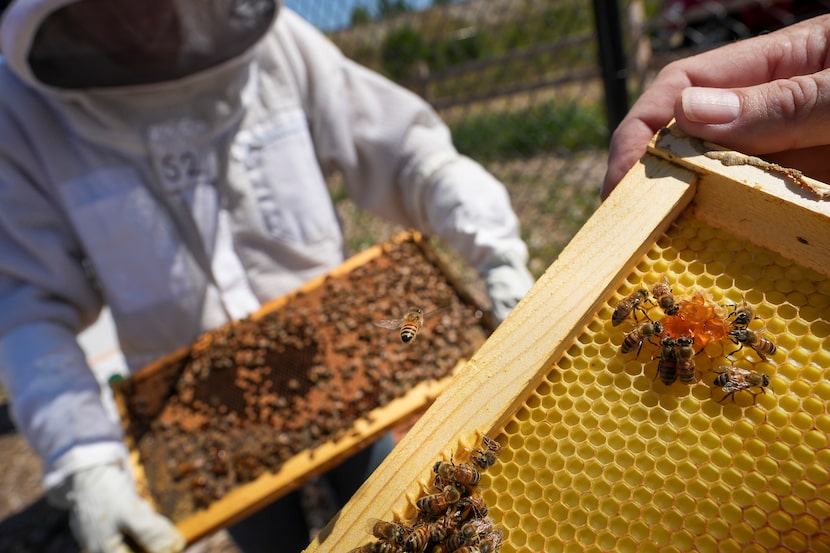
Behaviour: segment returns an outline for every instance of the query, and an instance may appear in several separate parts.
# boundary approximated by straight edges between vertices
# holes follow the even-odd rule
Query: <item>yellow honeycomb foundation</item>
[[[503,444],[497,464],[483,472],[481,491],[495,524],[507,532],[500,552],[830,552],[830,288],[830,185],[766,171],[756,166],[724,165],[714,146],[671,130],[656,134],[647,153],[592,216],[525,297],[308,549],[307,553],[346,551],[367,541],[367,519],[407,518],[431,477],[433,462],[472,447],[483,433]],[[765,363],[747,346],[729,357],[735,365],[769,375],[767,393],[740,391],[730,398],[712,382],[737,345],[726,339],[709,343],[695,359],[700,381],[691,387],[678,381],[667,387],[657,376],[659,348],[647,343],[638,357],[619,351],[629,325],[612,326],[611,315],[618,302],[641,287],[650,288],[665,276],[681,300],[700,290],[726,311],[745,300],[758,314],[749,329],[763,329],[779,350]],[[661,317],[659,307],[650,307],[650,317]]]
[[[826,276],[683,214],[657,241],[495,437],[504,445],[497,464],[483,475],[483,494],[495,522],[508,531],[501,552],[587,553],[605,551],[715,552],[830,551],[830,341],[830,283]],[[610,317],[617,302],[638,288],[649,288],[666,274],[678,296],[702,289],[718,304],[728,306],[746,299],[759,317],[749,328],[764,328],[779,350],[765,363],[747,347],[733,355],[735,364],[770,375],[768,392],[754,396],[745,390],[728,399],[713,382],[718,364],[730,364],[722,356],[738,348],[728,340],[710,343],[695,360],[702,379],[695,385],[664,385],[656,375],[658,349],[646,344],[638,358],[619,352],[626,326],[612,327]]]

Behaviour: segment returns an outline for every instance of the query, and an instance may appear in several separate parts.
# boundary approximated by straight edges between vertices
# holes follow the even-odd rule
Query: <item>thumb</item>
[[[684,89],[675,107],[675,118],[680,129],[689,134],[744,153],[759,154],[780,152],[830,144],[830,74],[829,69],[814,74],[776,80],[751,87],[727,89],[723,88],[691,87]]]

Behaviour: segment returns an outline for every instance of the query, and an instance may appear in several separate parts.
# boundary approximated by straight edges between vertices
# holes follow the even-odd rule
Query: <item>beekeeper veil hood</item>
[[[158,136],[166,136],[165,141],[208,144],[240,121],[253,86],[251,77],[259,40],[273,26],[281,1],[272,0],[12,0],[0,21],[0,47],[7,67],[32,88],[37,89],[79,136],[128,154],[141,155],[160,149]]]
[[[277,0],[14,0],[7,9],[0,25],[0,47],[9,65],[23,80],[58,88],[83,89],[159,83],[184,77],[234,58],[254,44],[271,24],[278,8]]]

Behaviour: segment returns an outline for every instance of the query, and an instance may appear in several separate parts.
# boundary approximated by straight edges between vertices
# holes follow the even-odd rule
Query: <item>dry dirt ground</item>
[[[598,205],[599,188],[606,163],[605,152],[565,157],[549,156],[489,166],[490,170],[508,185],[513,205],[522,223],[522,233],[531,250],[530,268],[536,278],[542,273]],[[79,549],[69,532],[67,515],[49,506],[43,497],[39,482],[41,467],[40,462],[16,430],[9,417],[8,408],[0,390],[0,516],[0,553],[78,553]],[[346,229],[347,240],[353,252],[386,239],[399,230],[359,212],[346,200],[337,205]],[[188,553],[239,553],[225,532],[221,531],[189,547]],[[318,520],[321,525],[331,516],[317,500],[318,492],[312,484],[305,490],[308,508],[307,518]],[[397,430],[399,436],[406,431],[404,427]]]

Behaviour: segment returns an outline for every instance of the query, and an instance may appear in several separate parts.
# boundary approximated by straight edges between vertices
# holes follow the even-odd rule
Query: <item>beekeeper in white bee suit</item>
[[[325,171],[340,171],[350,197],[360,206],[391,221],[438,237],[462,255],[484,278],[498,319],[502,319],[532,284],[518,222],[504,187],[479,165],[455,151],[447,128],[423,100],[346,58],[320,33],[274,0],[12,0],[0,20],[0,283],[0,372],[16,424],[44,463],[43,483],[53,501],[70,509],[72,528],[81,546],[92,552],[124,551],[122,534],[128,534],[149,552],[181,551],[185,544],[172,524],[136,495],[118,422],[105,409],[100,389],[75,338],[108,306],[116,326],[121,349],[132,371],[192,341],[202,332],[252,313],[265,301],[281,296],[344,260],[344,239],[324,178]],[[270,536],[269,551],[301,549],[308,540],[307,532],[294,548],[289,535],[297,529],[285,514],[266,519]]]

